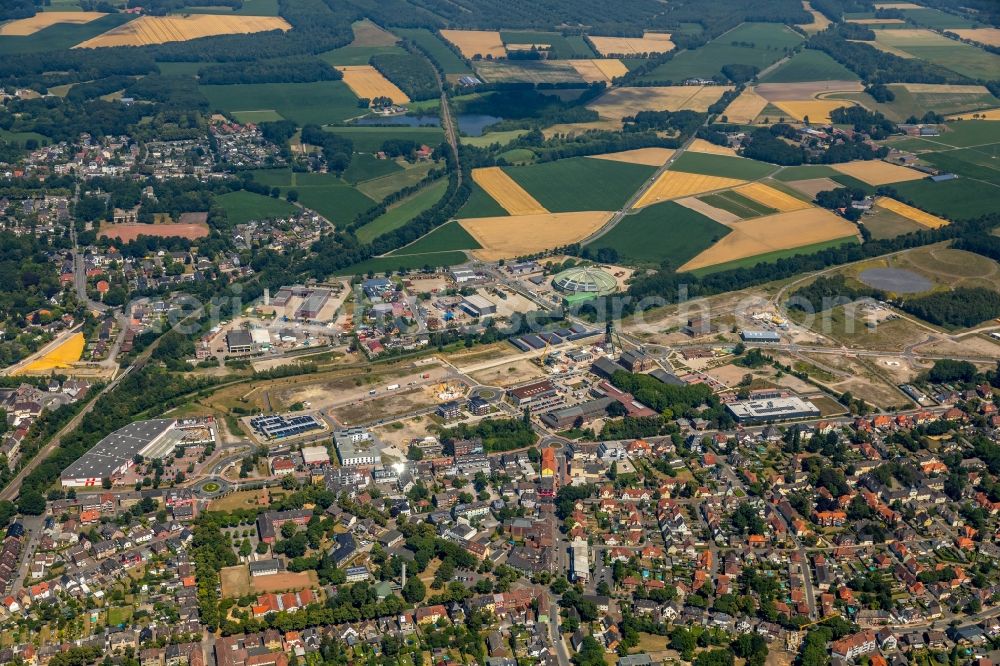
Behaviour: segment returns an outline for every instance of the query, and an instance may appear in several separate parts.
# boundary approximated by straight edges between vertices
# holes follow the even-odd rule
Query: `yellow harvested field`
[[[287,31],[292,28],[283,17],[227,15],[193,14],[180,16],[143,16],[79,44],[75,48],[92,48],[126,46],[140,46],[190,40],[211,36],[231,34],[245,34],[277,30]]]
[[[619,121],[626,117],[632,116],[641,111],[668,111],[689,110],[703,113],[727,91],[733,88],[729,86],[669,86],[659,87],[615,88],[608,91],[592,102],[587,104],[587,108],[597,111],[601,118]]]
[[[816,99],[828,94],[838,92],[863,92],[864,86],[857,80],[828,80],[826,81],[817,81],[786,83],[763,83],[756,86],[754,92],[770,102],[785,101],[802,101]]]
[[[616,131],[620,129],[620,123],[610,120],[598,120],[596,121],[573,123],[563,123],[552,125],[543,129],[542,132],[546,139],[550,139],[555,136],[560,135],[572,136],[584,134],[589,131]]]
[[[854,105],[853,102],[842,100],[804,100],[802,101],[783,101],[772,103],[795,120],[802,121],[808,117],[810,124],[825,124],[831,122],[830,112],[837,108]]]
[[[807,24],[800,24],[796,26],[809,33],[824,31],[832,22],[822,13],[812,8],[810,2],[803,0],[803,9],[812,15],[813,19],[811,23]]]
[[[496,202],[513,216],[522,215],[543,214],[549,212],[545,208],[499,167],[474,168],[472,175],[474,182],[484,189]]]
[[[739,96],[730,103],[723,113],[730,123],[743,124],[750,124],[761,113],[767,104],[767,100],[759,95],[750,88],[746,88]]]
[[[788,212],[812,208],[810,204],[779,190],[756,181],[735,189],[738,193],[768,207],[773,208],[780,212]]]
[[[52,350],[20,369],[16,374],[31,374],[46,373],[52,370],[68,368],[74,363],[80,360],[85,346],[85,339],[83,333],[78,332]]]
[[[595,159],[601,159],[613,161],[652,166],[661,166],[676,152],[672,149],[654,147],[650,147],[590,156]]]
[[[676,203],[701,214],[717,222],[727,225],[738,222],[742,219],[737,215],[723,209],[717,208],[695,197],[685,197],[676,200]]]
[[[529,51],[533,49],[544,50],[551,48],[551,44],[539,43],[508,43],[504,45],[508,52],[513,51]]]
[[[107,15],[100,12],[84,12],[39,12],[35,16],[11,21],[0,26],[0,36],[29,36],[45,28],[58,24],[85,24]]]
[[[958,34],[961,38],[973,41],[990,46],[996,47],[1000,47],[1000,28],[984,28],[962,29],[952,28],[948,31]]]
[[[935,229],[948,225],[949,221],[913,207],[892,198],[883,196],[877,198],[875,202],[875,206],[890,211],[928,228]]]
[[[645,32],[643,38],[615,37],[607,37],[588,35],[588,39],[599,54],[606,56],[632,56],[636,55],[665,53],[672,50],[675,46],[669,33]]]
[[[690,260],[678,269],[684,271],[698,269],[778,251],[792,249],[858,235],[857,227],[849,221],[821,208],[811,208],[745,220],[728,225],[733,230],[712,246]]]
[[[615,78],[623,76],[628,73],[628,69],[620,60],[614,59],[581,59],[568,61],[571,66],[576,70],[585,81],[589,83],[601,81],[609,83]]]
[[[635,208],[639,208],[664,201],[725,189],[745,184],[745,181],[739,179],[688,173],[677,171],[665,171],[641,197],[635,204]]]
[[[989,89],[982,85],[939,84],[912,83],[902,83],[898,84],[912,94],[957,94],[980,95],[990,95]]]
[[[1000,108],[994,108],[975,112],[971,112],[953,115],[948,117],[950,119],[962,120],[969,119],[1000,120]]]
[[[878,186],[893,183],[917,180],[927,177],[925,173],[906,167],[893,164],[879,160],[871,161],[855,161],[830,165],[836,170],[841,173],[858,179],[872,186]]]
[[[691,152],[721,155],[733,157],[737,156],[736,150],[728,147],[717,145],[700,138],[696,138],[690,145],[687,150]]]
[[[887,18],[883,19],[875,18],[865,18],[861,19],[847,19],[846,22],[862,25],[879,25],[900,24],[904,24],[905,20],[901,19]]]
[[[360,98],[373,99],[377,97],[387,97],[397,104],[405,104],[410,101],[409,97],[393,83],[387,79],[371,65],[338,66],[337,69],[344,74],[344,83]]]
[[[460,30],[443,29],[439,32],[444,38],[456,46],[465,58],[471,59],[478,55],[484,57],[491,56],[495,58],[505,58],[507,53],[498,31]]]
[[[599,230],[613,216],[612,212],[572,212],[568,213],[547,213],[506,217],[498,217],[460,220],[461,224],[483,248],[472,252],[479,260],[490,261],[527,255],[579,242]]]

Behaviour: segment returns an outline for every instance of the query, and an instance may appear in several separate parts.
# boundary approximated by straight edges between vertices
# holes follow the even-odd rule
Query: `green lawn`
[[[808,255],[828,249],[840,247],[845,244],[855,244],[859,242],[855,236],[842,238],[787,250],[781,250],[756,256],[690,271],[695,275],[700,276],[732,269],[752,267],[764,263],[771,263],[783,258],[792,257],[798,255]]]
[[[282,116],[274,110],[260,110],[258,111],[242,111],[232,112],[232,116],[240,123],[258,123],[268,121],[274,121],[283,120]]]
[[[669,260],[673,266],[680,266],[729,233],[728,228],[698,213],[673,202],[667,202],[643,208],[640,212],[627,216],[608,233],[587,245],[592,252],[604,248],[611,248],[617,251],[622,261],[631,263],[658,265],[665,260]]]
[[[777,166],[749,159],[702,153],[685,152],[671,165],[670,170],[748,180],[758,180],[777,170]]]
[[[774,23],[745,23],[697,49],[683,52],[657,67],[640,79],[644,81],[667,81],[680,82],[690,77],[710,78],[720,73],[723,66],[736,63],[755,66],[762,70],[786,55],[787,51],[800,43],[804,38],[786,26]]]
[[[803,166],[785,167],[772,176],[776,180],[786,182],[826,177],[830,177],[837,174],[835,170],[828,166],[822,165],[805,165]]]
[[[222,207],[226,212],[230,222],[239,223],[245,223],[253,219],[277,218],[295,213],[296,207],[282,199],[276,199],[243,190],[239,190],[218,196],[214,198],[214,203]]]
[[[28,36],[0,36],[0,55],[6,55],[22,53],[34,53],[67,49],[125,23],[133,19],[134,15],[117,13],[107,15],[85,24],[55,24]]]
[[[582,38],[577,40],[571,41],[556,32],[532,31],[501,31],[500,36],[504,44],[550,44],[552,56],[559,59],[584,58],[594,58],[598,57]]]
[[[457,222],[452,221],[436,228],[413,243],[388,254],[395,256],[432,254],[460,250],[469,250],[480,249],[481,245]]]
[[[900,49],[916,57],[941,66],[973,79],[992,80],[1000,71],[1000,56],[996,55],[974,46],[962,43],[934,33],[930,33],[913,38],[894,30],[875,30],[878,42]]]
[[[13,132],[0,128],[0,141],[7,142],[13,142],[23,147],[24,143],[29,140],[33,140],[37,141],[39,145],[46,145],[52,141],[49,138],[36,132]]]
[[[357,104],[357,99],[343,81],[322,81],[310,83],[283,83],[216,85],[203,85],[198,87],[209,101],[211,107],[222,112],[272,110],[300,125],[338,123],[365,113]]]
[[[402,167],[394,161],[388,159],[380,160],[370,154],[364,153],[353,155],[350,165],[343,174],[343,179],[353,184],[385,176],[402,171]]]
[[[521,167],[505,167],[504,171],[547,209],[552,212],[593,211],[611,211],[619,209],[655,171],[654,167],[581,157]]]
[[[446,267],[464,263],[469,260],[465,253],[457,251],[374,258],[337,271],[336,275],[362,275],[372,272],[379,274],[387,271],[412,270],[420,270],[426,267]]]
[[[443,41],[436,34],[425,28],[397,28],[392,31],[398,35],[415,43],[426,52],[442,69],[447,74],[468,75],[473,73],[464,60],[460,57]]]
[[[331,174],[317,174],[300,174],[294,189],[298,190],[300,203],[319,213],[336,225],[350,224],[358,215],[372,207],[376,202],[348,184]],[[303,180],[303,176],[310,177]]]
[[[375,153],[381,150],[384,142],[391,139],[408,140],[434,147],[444,141],[444,134],[440,128],[432,127],[377,126],[350,126],[328,128],[328,131],[338,135],[349,137],[353,142],[355,151],[360,152]]]
[[[367,243],[382,235],[402,226],[412,219],[438,202],[447,190],[448,179],[441,179],[436,182],[394,205],[383,214],[371,222],[357,230],[356,235],[361,242]]]
[[[892,185],[901,198],[924,210],[948,219],[956,220],[969,219],[997,212],[1000,199],[1000,187],[995,187],[967,178],[959,178],[955,180],[937,183],[929,180],[922,180],[899,183]]]
[[[471,193],[469,198],[455,216],[459,219],[507,216],[507,211],[503,208],[488,194],[474,182],[470,184]]]
[[[836,61],[824,52],[812,49],[804,49],[761,79],[762,83],[784,83],[829,80],[858,80],[857,75]]]
[[[116,607],[114,608],[109,608],[107,612],[107,624],[110,626],[118,626],[124,624],[130,620],[133,614],[133,609],[130,607]]]
[[[369,64],[369,60],[373,55],[389,53],[394,54],[407,54],[405,50],[398,46],[392,45],[382,46],[346,46],[319,54],[319,58],[333,65],[362,65]]]

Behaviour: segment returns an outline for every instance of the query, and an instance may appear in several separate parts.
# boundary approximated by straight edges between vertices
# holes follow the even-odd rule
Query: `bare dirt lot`
[[[528,360],[514,360],[509,363],[503,363],[492,368],[481,370],[471,374],[470,378],[483,385],[506,387],[542,377],[546,375],[539,366]]]
[[[816,178],[812,179],[787,182],[787,184],[796,190],[811,197],[815,197],[819,192],[833,190],[841,186],[834,181],[828,178]]]
[[[386,393],[378,397],[341,406],[332,410],[333,415],[342,425],[354,425],[392,419],[442,402],[437,385],[428,385]]]
[[[259,576],[252,578],[251,583],[254,592],[261,593],[291,591],[303,589],[311,589],[320,587],[316,570],[310,570],[296,573],[288,572],[265,576]]]
[[[209,234],[208,224],[185,224],[179,223],[157,224],[137,224],[102,224],[98,236],[103,237],[116,238],[126,243],[136,239],[141,235],[155,237],[179,237],[191,240],[204,237]]]
[[[222,568],[220,574],[222,593],[222,598],[236,598],[248,595],[251,592],[249,571],[247,565],[243,564],[234,566]]]

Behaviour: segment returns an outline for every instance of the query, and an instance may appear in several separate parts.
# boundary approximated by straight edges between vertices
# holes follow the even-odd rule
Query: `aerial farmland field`
[[[549,211],[554,212],[618,210],[656,169],[651,166],[585,158],[573,158],[523,167],[508,167],[504,169],[506,173]]]
[[[199,86],[199,90],[208,98],[212,108],[224,111],[274,110],[283,117],[301,124],[325,124],[341,122],[365,113],[357,107],[357,98],[343,81],[321,81],[312,83],[275,83],[253,84],[211,85]]]

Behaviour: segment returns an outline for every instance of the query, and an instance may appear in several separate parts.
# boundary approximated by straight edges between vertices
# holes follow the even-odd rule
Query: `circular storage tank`
[[[584,294],[605,295],[615,292],[617,288],[617,280],[611,275],[597,267],[574,267],[561,272],[555,275],[552,280],[553,286],[559,291],[565,294]]]

